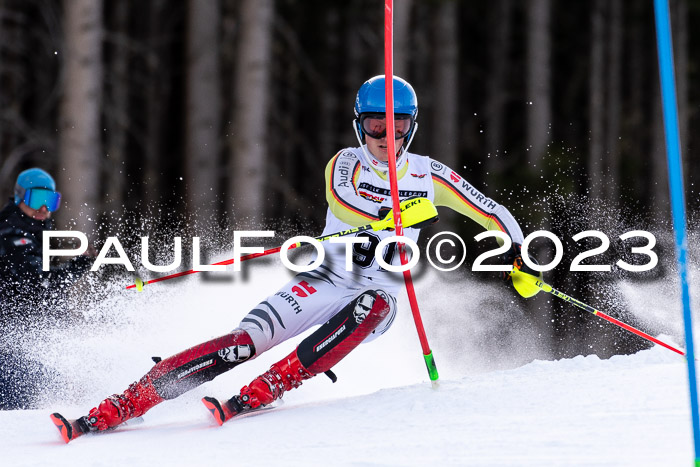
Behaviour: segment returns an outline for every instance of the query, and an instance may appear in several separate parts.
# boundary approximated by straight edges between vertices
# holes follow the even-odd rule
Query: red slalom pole
[[[393,83],[393,0],[385,0],[385,87],[386,109],[386,128],[389,176],[396,236],[403,236],[403,225],[401,215],[397,178],[396,165],[395,129]],[[404,280],[411,309],[426,365],[433,387],[436,387],[439,377],[432,352],[428,343],[421,316],[410,271],[406,269],[403,273]],[[403,244],[398,243],[401,265],[407,265],[406,251]]]

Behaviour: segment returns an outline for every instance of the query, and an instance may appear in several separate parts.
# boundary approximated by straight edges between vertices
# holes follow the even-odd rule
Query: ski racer
[[[66,313],[59,313],[65,293],[65,288],[90,269],[91,263],[89,256],[79,256],[64,264],[51,267],[49,271],[42,271],[43,231],[55,229],[51,214],[59,208],[61,196],[52,177],[45,171],[39,168],[31,168],[20,173],[16,181],[14,196],[0,212],[0,326],[3,343],[0,353],[0,409],[29,408],[34,401],[34,389],[44,383],[47,375],[41,364],[25,357],[19,349],[14,349],[12,343],[21,342],[20,334],[57,322]]]
[[[381,255],[388,264],[400,265],[400,259],[392,242],[382,251],[375,251],[379,242],[394,232],[380,231],[358,233],[365,241],[348,246],[352,251],[352,271],[345,270],[346,245],[324,242],[325,261],[313,271],[300,273],[278,291],[264,299],[243,318],[239,326],[230,333],[193,347],[160,361],[143,377],[129,386],[123,393],[109,396],[85,416],[69,423],[59,414],[51,415],[67,441],[82,433],[111,428],[141,415],[160,402],[173,398],[253,358],[314,326],[321,326],[300,343],[296,349],[246,386],[227,402],[205,397],[204,402],[221,424],[235,415],[268,405],[313,376],[323,372],[333,379],[331,368],[362,342],[370,341],[388,330],[396,314],[396,297],[403,283],[401,276],[381,269],[374,255]],[[340,150],[326,166],[326,195],[328,206],[324,234],[359,226],[381,219],[392,204],[388,174],[387,136],[385,114],[385,77],[376,75],[360,87],[356,98],[354,128],[361,146]],[[416,132],[417,98],[412,86],[401,78],[393,77],[399,195],[401,201],[416,196],[426,198],[438,206],[447,206],[481,224],[485,229],[502,231],[509,235],[515,245],[509,257],[509,262],[521,263],[519,245],[523,240],[523,234],[517,222],[505,207],[485,196],[451,169],[436,160],[408,152],[408,148]],[[406,228],[404,235],[416,241],[419,235],[419,228]]]

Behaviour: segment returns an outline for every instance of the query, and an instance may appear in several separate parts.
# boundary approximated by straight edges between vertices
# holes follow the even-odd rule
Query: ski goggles
[[[360,124],[363,131],[366,135],[374,139],[380,139],[386,137],[386,119],[384,113],[365,113],[360,116]],[[413,126],[413,119],[411,115],[403,114],[397,114],[395,117],[395,140],[406,138],[410,132]]]
[[[24,190],[24,194],[20,193],[23,202],[32,209],[38,210],[45,205],[48,211],[53,212],[59,208],[61,199],[61,195],[59,192],[43,188],[32,188]]]

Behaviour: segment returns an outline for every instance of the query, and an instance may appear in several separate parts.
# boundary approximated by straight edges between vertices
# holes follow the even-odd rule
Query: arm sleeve
[[[325,176],[326,182],[326,198],[331,212],[341,221],[352,226],[362,226],[379,219],[378,214],[378,204],[363,197],[357,187],[357,182],[361,168],[361,164],[356,155],[349,151],[341,151],[331,159],[326,168]]]
[[[488,230],[498,230],[507,233],[513,242],[522,243],[524,238],[521,228],[515,219],[505,207],[485,196],[459,175],[448,167],[436,161],[431,161],[431,172],[435,193],[434,205],[439,206],[446,206],[473,220]]]

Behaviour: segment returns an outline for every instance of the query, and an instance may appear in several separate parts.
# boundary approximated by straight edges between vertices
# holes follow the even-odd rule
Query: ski
[[[233,418],[275,408],[278,404],[264,405],[256,408],[252,408],[240,401],[239,397],[236,396],[228,400],[222,401],[212,397],[204,397],[202,401],[214,418],[219,426]],[[54,413],[49,416],[58,430],[64,442],[67,443],[85,434],[98,433],[104,432],[91,429],[87,417],[81,417],[77,419],[68,419],[59,413]],[[134,422],[142,421],[142,417],[138,417],[129,421]]]
[[[54,413],[49,416],[59,431],[60,434],[65,443],[69,443],[72,440],[89,432],[89,429],[86,423],[83,419],[84,417],[73,420],[68,420],[59,413]]]
[[[271,409],[276,407],[276,405],[265,405],[255,408],[251,408],[241,402],[238,396],[236,396],[226,401],[222,401],[212,397],[206,397],[201,400],[205,406],[210,412],[219,426],[223,425],[224,423],[237,416],[238,417],[252,413]]]
[[[59,413],[54,413],[49,416],[66,444],[74,439],[86,434],[101,434],[110,432],[119,427],[135,425],[143,422],[143,417],[135,417],[121,424],[117,427],[108,428],[107,430],[99,430],[89,427],[91,426],[86,415],[77,419],[67,419]]]

